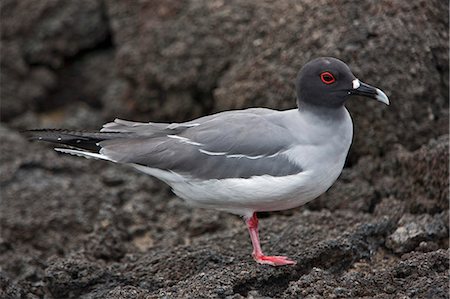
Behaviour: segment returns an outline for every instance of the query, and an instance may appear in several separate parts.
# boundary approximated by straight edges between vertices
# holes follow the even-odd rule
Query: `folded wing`
[[[265,117],[266,113],[239,112],[218,114],[212,117],[181,124],[153,124],[125,122],[120,121],[117,125],[106,125],[102,132],[135,132],[133,137],[104,140],[99,143],[101,154],[116,162],[136,164],[147,167],[170,171],[195,179],[247,178],[261,175],[284,176],[301,172],[301,167],[288,159],[284,153],[292,143],[292,137],[288,130]]]

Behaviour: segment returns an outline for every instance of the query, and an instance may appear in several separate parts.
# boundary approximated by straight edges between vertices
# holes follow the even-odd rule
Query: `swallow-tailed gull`
[[[388,97],[379,89],[362,82],[355,77],[346,64],[335,58],[323,57],[308,62],[300,71],[296,80],[297,108],[283,111],[261,108],[227,111],[180,123],[148,123],[119,120],[105,124],[100,131],[94,132],[48,129],[30,131],[32,139],[62,144],[66,148],[54,148],[59,152],[129,165],[170,185],[175,194],[196,207],[209,208],[225,211],[243,216],[250,235],[253,247],[253,257],[258,263],[273,265],[288,265],[296,263],[283,256],[267,256],[263,254],[259,241],[257,212],[286,210],[300,206],[323,194],[335,181],[341,172],[352,141],[353,131],[352,120],[344,104],[353,95],[365,96],[389,105]]]

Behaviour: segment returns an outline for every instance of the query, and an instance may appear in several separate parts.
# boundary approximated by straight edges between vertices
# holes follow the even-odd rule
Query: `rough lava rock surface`
[[[448,32],[448,4],[443,1],[349,1],[313,0],[251,1],[196,0],[184,1],[107,1],[5,0],[0,3],[1,40],[0,73],[1,118],[0,133],[0,298],[9,298],[435,298],[448,298],[449,241]],[[180,121],[223,110],[259,106],[283,109],[294,107],[293,81],[299,68],[310,59],[322,55],[338,57],[347,62],[359,78],[385,90],[393,103],[388,107],[362,99],[354,99],[347,105],[355,122],[355,138],[346,168],[337,182],[327,193],[304,207],[278,213],[261,213],[262,247],[268,252],[288,255],[298,261],[297,266],[276,268],[256,265],[250,257],[251,245],[242,220],[233,215],[191,208],[175,197],[165,185],[149,177],[110,163],[58,155],[47,145],[28,142],[19,132],[24,128],[55,127],[94,129],[115,116],[147,121]]]

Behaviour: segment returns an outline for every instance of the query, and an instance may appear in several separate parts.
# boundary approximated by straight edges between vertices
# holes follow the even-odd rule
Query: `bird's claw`
[[[257,263],[262,264],[267,264],[273,266],[291,265],[295,265],[296,261],[289,260],[288,257],[284,256],[271,256],[259,255],[255,255],[254,258]]]

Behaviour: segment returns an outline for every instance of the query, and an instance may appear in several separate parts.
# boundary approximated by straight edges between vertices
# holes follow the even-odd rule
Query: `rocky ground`
[[[443,1],[334,1],[330,0],[276,1],[222,1],[218,0],[156,1],[85,0],[81,1],[1,1],[1,38],[0,215],[0,298],[319,298],[449,298],[448,105],[449,96],[448,35],[448,4]],[[288,255],[298,261],[297,266],[276,268],[256,265],[250,257],[251,245],[241,218],[232,215],[188,207],[160,182],[122,166],[56,154],[49,145],[29,143],[20,131],[27,128],[56,127],[94,129],[114,117],[161,121],[180,121],[226,109],[261,106],[283,109],[294,107],[293,80],[298,69],[311,58],[324,55],[337,57],[349,63],[358,78],[384,89],[392,101],[387,108],[373,101],[355,99],[348,104],[355,123],[355,137],[345,170],[336,184],[324,195],[303,207],[289,211],[260,215],[262,246],[268,252]]]

